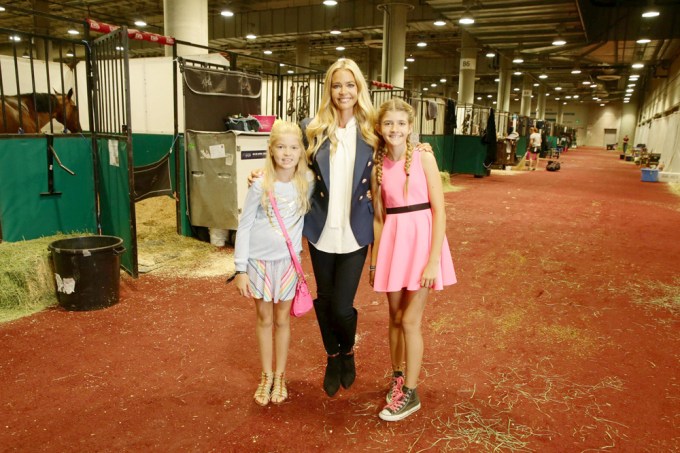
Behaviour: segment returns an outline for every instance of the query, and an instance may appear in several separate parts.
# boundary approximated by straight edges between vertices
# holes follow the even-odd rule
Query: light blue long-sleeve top
[[[247,192],[237,231],[234,258],[236,271],[247,271],[248,259],[255,259],[271,261],[287,258],[290,254],[273,209],[269,205],[267,213],[261,204],[262,188],[262,179],[256,179]],[[302,233],[304,216],[300,214],[297,192],[293,182],[280,182],[276,181],[274,188],[275,197],[278,208],[295,251],[299,255],[302,249]],[[314,186],[312,181],[309,186]]]

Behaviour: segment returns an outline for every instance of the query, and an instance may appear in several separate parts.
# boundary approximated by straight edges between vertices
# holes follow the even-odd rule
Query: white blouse
[[[361,248],[355,238],[350,225],[350,217],[353,173],[356,154],[357,128],[355,119],[353,117],[347,124],[345,128],[336,129],[337,149],[330,157],[330,174],[329,203],[327,219],[318,241],[314,246],[319,250],[328,253],[351,253]]]

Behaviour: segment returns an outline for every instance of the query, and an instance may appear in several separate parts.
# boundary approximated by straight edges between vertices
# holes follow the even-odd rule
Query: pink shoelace
[[[393,389],[392,393],[391,402],[384,407],[393,412],[399,410],[404,403],[405,395],[402,390],[402,388],[404,381],[403,377],[396,378],[397,384]]]

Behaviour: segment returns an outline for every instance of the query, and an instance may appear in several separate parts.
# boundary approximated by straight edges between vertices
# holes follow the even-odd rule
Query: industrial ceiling
[[[680,52],[680,0],[579,0],[399,0],[410,5],[406,34],[406,55],[413,58],[414,62],[405,62],[405,84],[407,88],[428,87],[431,94],[456,96],[462,30],[466,30],[476,41],[480,54],[477,70],[476,95],[495,94],[500,52],[506,56],[521,55],[524,63],[512,65],[517,72],[527,73],[550,90],[560,87],[564,92],[585,93],[592,89],[583,81],[597,82],[597,91],[609,100],[622,100],[629,75],[638,72],[648,79],[666,76],[670,64]],[[301,40],[309,43],[310,67],[322,70],[340,56],[354,58],[365,71],[378,75],[383,33],[384,12],[381,7],[387,0],[338,0],[335,6],[326,6],[319,0],[208,0],[209,47],[288,64],[296,63],[296,51]],[[142,19],[148,24],[143,30],[164,35],[163,0],[25,0],[3,2],[6,10],[0,13],[0,27],[6,31],[0,34],[0,53],[8,53],[10,31],[66,36],[69,28],[82,28],[84,18],[135,28],[134,21]],[[132,57],[164,56],[164,48],[154,43],[136,42],[131,45]],[[256,70],[263,65],[261,60],[242,58],[240,64]],[[647,19],[641,15],[648,6],[654,6],[660,14]],[[459,25],[461,17],[470,14],[475,19],[473,24]],[[31,15],[36,10],[55,16],[48,19]],[[559,36],[567,43],[557,46],[552,44]],[[56,16],[74,19],[74,24],[58,20]],[[630,66],[638,61],[645,67],[637,70]],[[512,86],[521,84],[522,77],[515,77]],[[227,17],[220,13],[227,9],[234,15]],[[342,32],[336,36],[329,33],[334,28]],[[256,34],[257,39],[246,39],[248,33]],[[418,47],[419,42],[427,43],[426,47]],[[495,53],[495,57],[486,57],[486,53]],[[637,43],[644,37],[650,42]],[[434,25],[437,20],[443,21],[443,25]]]

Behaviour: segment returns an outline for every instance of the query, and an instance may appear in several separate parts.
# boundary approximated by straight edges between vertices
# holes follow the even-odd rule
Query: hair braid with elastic
[[[413,156],[413,150],[414,148],[412,143],[408,140],[406,144],[406,152],[404,168],[406,178],[404,186],[404,199],[407,203],[408,187],[410,175],[410,167],[412,162]]]

